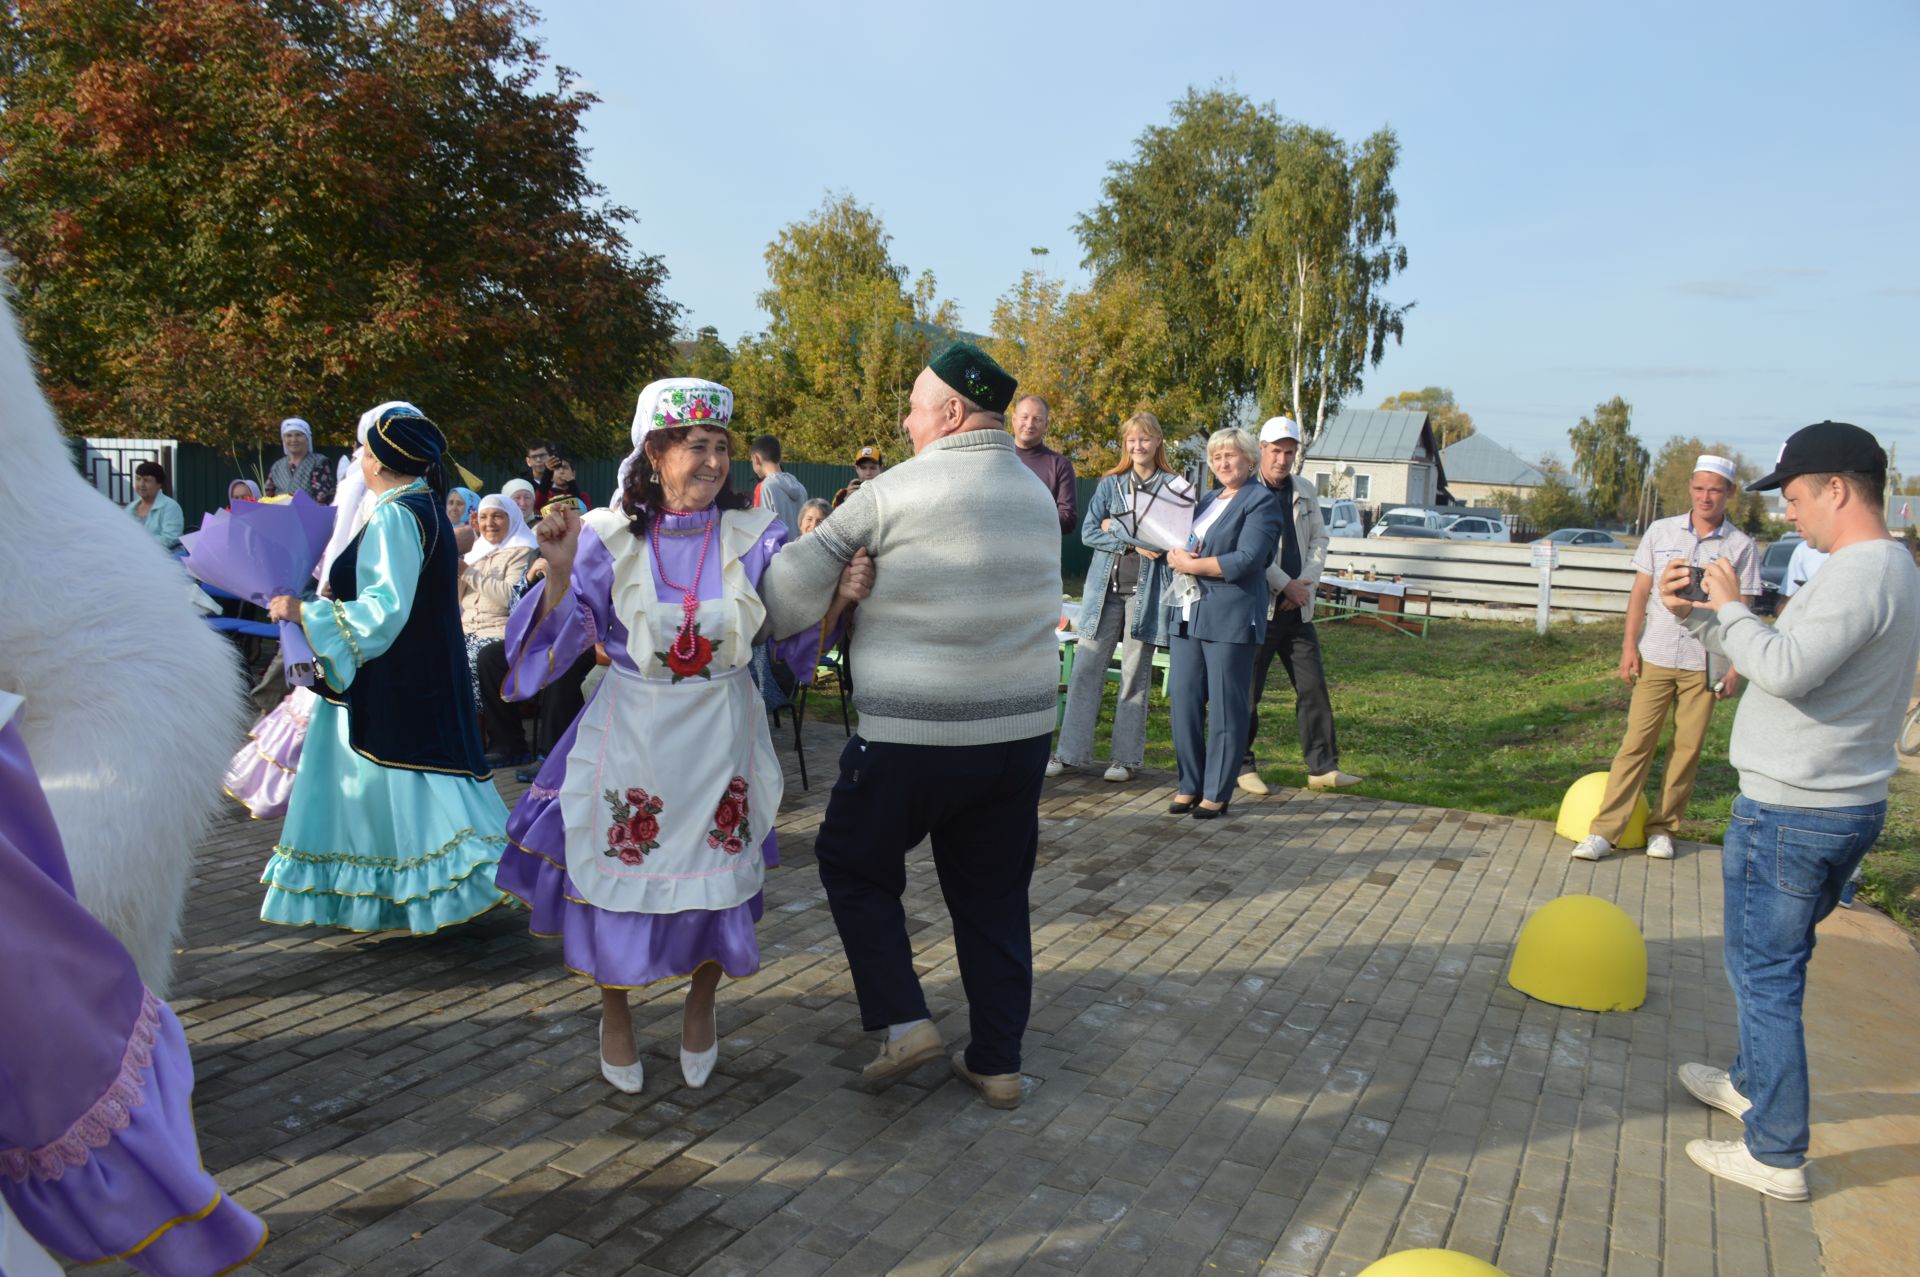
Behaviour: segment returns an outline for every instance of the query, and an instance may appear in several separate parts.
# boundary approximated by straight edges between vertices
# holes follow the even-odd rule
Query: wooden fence
[[[1530,545],[1392,538],[1333,538],[1328,555],[1328,576],[1345,569],[1362,576],[1371,569],[1378,578],[1393,579],[1432,592],[1435,615],[1489,616],[1494,608],[1533,608],[1538,598],[1538,569],[1533,566]],[[1551,581],[1551,608],[1578,617],[1623,616],[1636,575],[1628,550],[1562,549]]]

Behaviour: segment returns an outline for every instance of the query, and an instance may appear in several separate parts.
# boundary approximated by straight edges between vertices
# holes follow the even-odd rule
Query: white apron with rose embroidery
[[[585,904],[615,912],[660,914],[733,908],[750,900],[762,887],[766,865],[760,849],[784,793],[784,777],[771,741],[763,703],[749,673],[751,643],[766,614],[740,560],[773,521],[771,510],[721,511],[710,554],[721,555],[722,595],[697,604],[697,672],[678,672],[667,663],[684,617],[681,603],[658,601],[651,546],[633,536],[624,514],[604,509],[584,516],[614,557],[613,612],[626,626],[637,675],[615,664],[580,716],[558,793],[565,829],[567,873]]]

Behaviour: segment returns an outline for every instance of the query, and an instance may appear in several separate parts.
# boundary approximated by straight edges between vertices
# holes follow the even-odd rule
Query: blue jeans
[[[1809,1086],[1801,1011],[1816,925],[1835,909],[1842,887],[1876,839],[1886,817],[1886,802],[1825,810],[1762,805],[1742,795],[1735,799],[1723,846],[1725,966],[1738,1008],[1739,1049],[1729,1076],[1734,1086],[1753,1103],[1744,1120],[1746,1144],[1755,1159],[1772,1167],[1791,1168],[1802,1165],[1809,1142]]]

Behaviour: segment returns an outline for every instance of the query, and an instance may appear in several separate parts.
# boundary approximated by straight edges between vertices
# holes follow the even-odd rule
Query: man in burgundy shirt
[[[1055,499],[1062,534],[1075,532],[1078,522],[1075,476],[1072,461],[1043,443],[1050,419],[1047,402],[1038,395],[1026,395],[1016,403],[1009,418],[1009,431],[1013,436],[1017,457],[1044,484]]]

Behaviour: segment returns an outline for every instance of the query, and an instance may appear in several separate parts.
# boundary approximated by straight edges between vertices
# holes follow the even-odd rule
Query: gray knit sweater
[[[829,605],[843,565],[863,546],[876,562],[871,595],[858,606],[850,656],[861,737],[876,742],[954,746],[1014,741],[1049,734],[1055,725],[1059,660],[1054,633],[1061,610],[1060,535],[1054,500],[1017,458],[1010,436],[999,430],[980,429],[947,436],[855,491],[813,534],[788,543],[768,565],[759,586],[775,634],[790,634],[818,622]]]
[[[1920,573],[1903,544],[1880,539],[1852,544],[1834,553],[1795,595],[1776,626],[1766,624],[1741,604],[1726,605],[1716,613],[1696,607],[1683,623],[1711,652],[1728,657],[1747,682],[1733,725],[1729,756],[1740,777],[1740,792],[1757,803],[1783,807],[1830,808],[1868,805],[1887,799],[1888,782],[1897,767],[1894,745],[1920,656]]]

